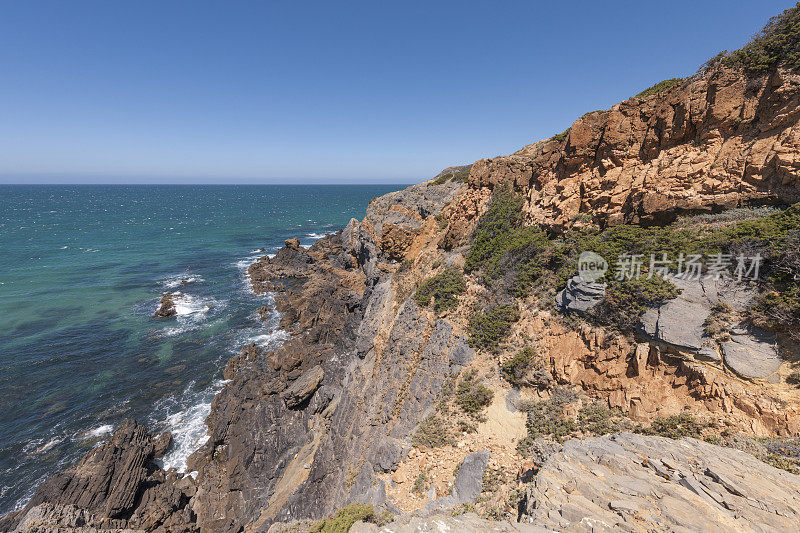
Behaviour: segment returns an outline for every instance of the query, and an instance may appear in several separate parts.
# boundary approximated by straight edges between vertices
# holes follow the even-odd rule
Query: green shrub
[[[414,434],[412,438],[412,445],[416,447],[424,446],[430,448],[434,448],[449,445],[454,445],[455,442],[450,432],[449,425],[443,420],[435,415],[430,415],[421,422]]]
[[[674,78],[670,79],[664,80],[648,88],[641,92],[636,95],[637,98],[645,97],[658,94],[665,91],[670,88],[683,82],[685,78]]]
[[[498,254],[498,247],[502,247],[504,252],[506,242],[510,233],[522,224],[522,209],[525,199],[520,195],[516,194],[506,185],[495,190],[486,212],[481,216],[473,233],[471,246],[465,261],[465,271],[470,272],[481,269],[484,265]]]
[[[476,369],[473,369],[465,373],[458,385],[456,390],[455,403],[466,413],[472,415],[479,413],[492,402],[493,394],[486,386],[479,382]]]
[[[435,179],[433,183],[436,185],[441,185],[450,181],[454,181],[462,183],[467,183],[470,169],[465,169],[457,172],[444,174]]]
[[[317,522],[309,528],[310,533],[347,533],[355,522],[361,521],[373,523],[381,527],[391,522],[393,517],[390,513],[385,512],[378,513],[372,505],[366,504],[353,504],[342,508],[336,514],[332,516]]]
[[[526,454],[534,440],[544,437],[549,437],[561,443],[566,437],[573,435],[577,429],[576,422],[564,416],[564,407],[577,400],[577,396],[570,390],[561,388],[555,390],[549,399],[537,402],[524,402],[521,407],[527,413],[526,426],[528,435],[518,443],[517,449],[522,454]]]
[[[595,321],[600,324],[613,327],[625,332],[633,331],[642,315],[648,307],[653,307],[678,296],[681,291],[672,284],[658,275],[651,278],[644,277],[616,282],[609,285],[603,299],[592,310],[591,314]]]
[[[538,369],[541,365],[535,348],[527,346],[500,365],[501,374],[507,381],[513,385],[521,385],[529,371]]]
[[[752,74],[761,74],[778,65],[783,65],[795,70],[800,70],[800,2],[794,7],[786,10],[781,14],[771,18],[764,28],[742,48],[728,55],[722,60],[728,65],[742,68],[746,72]]]
[[[426,472],[420,472],[420,473],[415,480],[412,487],[412,493],[418,494],[422,494],[428,487],[428,478]]]
[[[505,482],[506,478],[502,469],[500,468],[487,467],[484,471],[482,482],[482,492],[492,493],[498,490],[503,483]]]
[[[613,412],[604,405],[594,402],[589,404],[582,406],[578,413],[578,427],[584,433],[599,436],[620,431],[621,425],[617,417],[621,417],[621,414]]]
[[[468,342],[472,347],[491,351],[495,351],[499,349],[501,341],[509,334],[512,324],[519,320],[520,313],[516,304],[509,305],[497,305],[484,312],[476,311],[470,317],[468,328]]]
[[[566,139],[570,131],[570,128],[567,128],[566,130],[561,133],[555,135],[549,139],[560,143]]]
[[[684,437],[692,437],[698,439],[702,439],[703,430],[712,426],[698,422],[690,413],[681,413],[680,414],[656,418],[649,427],[638,426],[634,431],[647,435],[656,435],[676,439]]]
[[[446,268],[444,271],[428,279],[421,284],[414,295],[414,298],[421,306],[426,307],[433,301],[433,306],[436,313],[458,306],[458,296],[464,293],[466,289],[466,282],[462,270],[457,267],[452,266]]]
[[[774,467],[787,471],[793,474],[800,474],[800,460],[774,453],[770,453],[764,456],[759,456],[760,459]]]

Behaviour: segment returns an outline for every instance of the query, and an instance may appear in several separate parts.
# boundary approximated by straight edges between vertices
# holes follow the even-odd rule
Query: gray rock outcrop
[[[453,489],[450,495],[438,498],[428,503],[425,508],[426,512],[433,512],[454,507],[462,504],[474,502],[482,492],[483,482],[483,475],[491,455],[488,450],[482,450],[467,455],[460,466],[457,474],[453,483]]]
[[[601,301],[605,294],[606,283],[598,282],[590,282],[585,280],[579,276],[573,276],[567,283],[566,287],[559,293],[555,296],[555,301],[559,308],[565,311],[571,311],[580,313],[584,313]]]
[[[629,434],[568,441],[562,450],[549,458],[537,475],[527,494],[526,521],[538,526],[561,531],[755,531],[794,532],[800,522],[800,476],[773,467],[746,453],[688,438],[678,440]]]
[[[305,372],[286,389],[280,394],[286,403],[287,407],[292,408],[297,407],[310,398],[318,388],[324,377],[324,372],[321,366],[317,365]]]
[[[725,365],[741,376],[749,378],[771,380],[778,379],[777,373],[782,363],[779,353],[775,336],[763,331],[753,329],[751,330],[736,330],[730,335],[730,340],[721,344]]]
[[[720,362],[723,357],[726,366],[743,377],[757,379],[774,379],[782,362],[775,339],[770,334],[753,328],[731,327],[729,339],[719,343],[706,333],[706,323],[717,305],[726,304],[734,311],[743,312],[753,297],[753,288],[727,280],[703,279],[689,280],[670,278],[671,282],[682,291],[680,295],[658,307],[647,310],[640,320],[640,331],[651,339],[674,347],[682,351],[693,354],[700,359]]]

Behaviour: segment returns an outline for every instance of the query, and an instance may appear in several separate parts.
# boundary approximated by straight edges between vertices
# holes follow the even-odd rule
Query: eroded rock
[[[678,440],[629,434],[621,434],[582,440],[568,440],[561,451],[550,457],[536,476],[527,494],[526,522],[556,530],[583,530],[589,522],[601,531],[634,530],[678,530],[795,531],[800,517],[800,476],[773,467],[746,453],[687,438]]]
[[[285,390],[281,394],[288,408],[294,408],[300,405],[311,397],[318,388],[324,377],[324,370],[318,365],[306,371]]]

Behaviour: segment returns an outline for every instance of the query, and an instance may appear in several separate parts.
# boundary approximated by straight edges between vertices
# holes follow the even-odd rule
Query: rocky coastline
[[[207,421],[209,440],[188,459],[188,475],[161,469],[157,461],[170,446],[170,435],[151,435],[137,421],[125,421],[111,439],[76,464],[42,483],[25,508],[0,518],[0,531],[280,531],[290,526],[305,529],[355,503],[392,515],[385,531],[424,531],[435,520],[466,531],[634,530],[705,529],[793,531],[800,518],[800,476],[755,458],[797,454],[800,431],[800,390],[790,384],[792,341],[776,337],[780,351],[760,346],[748,331],[733,332],[733,340],[717,339],[713,357],[703,329],[718,302],[690,289],[644,313],[638,332],[623,332],[573,319],[530,295],[498,301],[476,274],[468,274],[453,306],[437,313],[414,296],[420,284],[448,268],[464,268],[473,232],[498,189],[506,186],[520,196],[526,226],[539,225],[555,236],[593,223],[602,229],[624,223],[655,227],[682,216],[721,212],[762,204],[785,205],[800,202],[800,75],[778,68],[754,77],[719,66],[655,95],[632,99],[578,119],[565,136],[535,143],[512,155],[446,169],[431,180],[372,200],[363,218],[305,248],[292,238],[271,258],[264,256],[247,269],[255,292],[272,292],[289,340],[272,353],[249,344],[224,367],[225,386],[215,398]],[[518,308],[500,347],[484,348],[471,340],[476,325],[470,314],[487,303]],[[533,409],[569,390],[571,395],[557,406],[576,438],[535,438],[521,453],[518,443],[530,435]],[[684,428],[687,412],[704,420],[697,433],[660,436],[654,431],[669,416]],[[541,364],[514,377],[507,360],[532,343]],[[569,309],[571,294],[584,299],[570,310],[585,311],[604,295],[572,284],[559,300]],[[597,420],[575,429],[598,405],[622,421],[611,431],[600,431]],[[378,525],[359,520],[355,531],[378,531]],[[169,316],[175,305],[166,295],[159,314]],[[713,426],[717,444],[701,441]],[[434,431],[451,425],[457,429],[444,436]],[[478,395],[478,408],[461,400]]]

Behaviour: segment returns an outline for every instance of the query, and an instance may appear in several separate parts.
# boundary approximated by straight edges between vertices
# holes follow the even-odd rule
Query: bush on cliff
[[[723,61],[730,66],[740,67],[749,74],[761,74],[776,66],[785,66],[795,70],[800,70],[800,2],[795,7],[789,8],[781,14],[771,18],[765,26],[750,42],[740,49],[729,54]]]
[[[673,78],[671,79],[664,80],[648,88],[641,92],[636,95],[637,98],[645,97],[653,95],[658,94],[667,90],[670,88],[683,82],[685,78]]]
[[[466,282],[462,270],[457,267],[447,267],[444,271],[424,281],[418,288],[414,295],[415,300],[420,306],[427,307],[433,302],[433,306],[436,313],[458,306],[458,297],[466,291]]]
[[[497,351],[501,343],[510,331],[512,324],[519,320],[520,313],[516,304],[509,305],[498,305],[487,310],[473,312],[469,320],[468,332],[469,338],[468,342],[472,347],[492,351]]]
[[[529,371],[537,369],[542,365],[536,349],[530,346],[527,346],[521,350],[500,365],[500,370],[502,375],[507,381],[513,385],[522,385],[525,381],[525,377]]]
[[[495,191],[485,214],[480,218],[472,237],[472,244],[466,257],[465,268],[467,272],[479,272],[483,283],[489,284],[501,278],[510,279],[509,292],[518,296],[522,296],[530,282],[540,276],[545,265],[539,255],[549,247],[549,240],[546,233],[538,228],[522,226],[522,210],[524,198],[507,187],[501,187]]]
[[[473,369],[464,374],[457,387],[456,392],[455,401],[464,412],[471,415],[477,415],[486,407],[491,404],[493,397],[492,391],[490,390],[478,380],[477,371]]]
[[[319,521],[309,528],[310,533],[347,533],[354,524],[359,521],[367,522],[375,524],[380,527],[386,525],[392,521],[393,517],[391,514],[385,511],[379,513],[371,504],[353,504],[342,508],[335,515]]]
[[[434,415],[428,415],[420,424],[412,437],[412,445],[416,447],[423,447],[434,448],[442,446],[456,444],[452,436],[449,424],[438,416]]]
[[[648,307],[656,306],[678,296],[681,292],[673,284],[659,276],[654,276],[649,279],[645,277],[611,283],[608,287],[605,295],[598,305],[593,308],[591,314],[595,322],[602,325],[610,326],[624,332],[634,331],[639,319]]]

